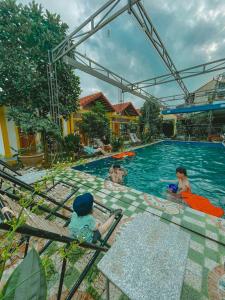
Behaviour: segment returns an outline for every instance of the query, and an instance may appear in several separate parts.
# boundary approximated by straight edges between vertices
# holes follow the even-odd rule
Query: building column
[[[0,144],[2,144],[2,149],[0,150],[4,153],[2,153],[6,158],[10,158],[11,157],[11,153],[9,139],[8,133],[7,124],[6,116],[4,107],[1,106],[0,109],[0,126],[1,132],[0,130],[1,136],[1,140]]]

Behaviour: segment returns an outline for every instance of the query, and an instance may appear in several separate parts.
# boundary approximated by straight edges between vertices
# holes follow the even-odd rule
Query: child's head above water
[[[94,198],[93,198],[92,194],[88,193],[85,193],[85,194],[77,196],[74,201],[73,204],[73,209],[77,214],[79,216],[84,216],[92,213],[93,207]]]
[[[177,177],[181,179],[182,178],[187,176],[187,172],[185,168],[181,167],[179,167],[176,169],[176,173]]]
[[[118,164],[114,164],[113,167],[114,170],[119,169],[122,167]]]

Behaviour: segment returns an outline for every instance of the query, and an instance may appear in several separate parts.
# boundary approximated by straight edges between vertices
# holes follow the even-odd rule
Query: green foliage
[[[0,105],[4,105],[8,107],[10,117],[26,132],[46,132],[58,136],[59,131],[49,118],[49,102],[48,85],[46,73],[46,68],[48,61],[48,51],[58,44],[65,38],[68,25],[62,22],[59,15],[44,11],[42,7],[34,2],[27,5],[18,4],[15,0],[0,0],[0,67],[1,71],[0,82]],[[71,112],[75,111],[77,107],[77,100],[80,93],[79,78],[75,76],[73,70],[62,62],[58,62],[57,67],[58,85],[60,112],[63,117],[67,118]]]
[[[46,299],[47,293],[47,286],[45,272],[43,267],[39,256],[36,250],[32,249],[27,255],[23,261],[18,265],[9,278],[2,291],[1,299],[8,299],[6,300],[13,299],[33,299],[42,300]]]
[[[99,294],[96,289],[95,289],[91,286],[89,286],[86,292],[90,294],[94,300],[97,300],[101,299],[100,295]]]
[[[142,134],[144,133],[149,135],[150,139],[156,137],[160,134],[162,127],[162,120],[160,116],[160,109],[159,105],[153,102],[147,101],[146,101],[141,109],[141,115],[139,119],[139,122],[140,130]]]
[[[78,135],[71,134],[67,135],[64,139],[63,143],[64,149],[67,153],[72,153],[72,154],[80,152],[81,148],[82,148],[81,146],[80,139],[79,135]]]
[[[79,247],[75,244],[70,250],[67,255],[68,259],[71,264],[74,264],[84,255],[85,251],[85,250],[80,247]]]
[[[18,127],[20,127],[22,131],[26,134],[34,134],[38,132],[41,132],[46,134],[47,135],[55,136],[55,137],[60,139],[61,137],[61,132],[58,126],[47,116],[39,116],[37,111],[31,112],[28,109],[27,112],[24,108],[20,107],[11,107],[8,111],[8,119],[10,120],[12,119]]]
[[[116,152],[117,151],[121,150],[124,144],[124,142],[123,138],[119,136],[120,137],[114,136],[113,136],[111,140],[111,142],[112,150]]]
[[[99,271],[96,265],[94,264],[89,271],[86,278],[87,282],[90,283],[94,282],[94,281],[100,272]]]
[[[57,273],[54,262],[53,261],[50,257],[46,256],[44,256],[41,260],[45,273],[46,278],[48,282],[52,280],[50,279]]]
[[[109,120],[106,115],[104,108],[101,103],[96,103],[93,107],[91,111],[83,114],[82,117],[82,121],[80,125],[81,130],[89,139],[100,138],[104,136],[108,137],[110,132],[110,129]]]
[[[128,128],[131,133],[136,133],[138,129],[138,125],[135,123],[130,121],[128,124]]]
[[[153,139],[151,135],[150,136],[149,132],[142,132],[141,135],[141,141],[144,143],[149,143],[153,141]]]

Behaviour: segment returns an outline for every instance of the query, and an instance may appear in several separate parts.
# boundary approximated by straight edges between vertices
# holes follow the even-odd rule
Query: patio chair
[[[49,187],[46,186],[46,190],[42,191],[40,191],[30,184],[28,184],[25,182],[1,170],[0,171],[0,187],[2,191],[9,191],[7,192],[19,190],[31,192],[34,198],[36,197],[40,200],[41,198],[51,205],[60,205],[68,212],[72,212],[72,209],[71,209],[63,204],[65,202],[71,199],[75,194],[78,190],[77,186],[75,185],[70,184],[61,180],[55,182]],[[66,193],[66,197],[63,197],[63,191],[65,195]],[[62,197],[59,196],[61,195]]]
[[[28,184],[32,184],[41,180],[46,174],[46,170],[42,170],[29,172],[28,173],[23,175],[19,172],[15,170],[8,164],[2,160],[0,158],[0,170],[1,170],[27,183]]]
[[[94,244],[86,242],[82,242],[71,237],[67,228],[67,226],[69,223],[69,217],[63,226],[55,222],[47,220],[42,217],[35,214],[28,209],[30,208],[23,208],[16,202],[14,198],[8,195],[0,196],[0,230],[10,231],[11,229],[9,222],[14,218],[19,216],[22,210],[25,216],[25,224],[24,224],[17,228],[16,232],[20,234],[25,235],[29,237],[33,237],[45,239],[49,240],[43,248],[39,252],[40,255],[46,250],[53,241],[64,243],[67,247],[71,243],[75,241],[81,247],[95,250],[94,254],[88,262],[83,271],[70,290],[66,298],[67,300],[71,299],[92,266],[98,257],[100,253],[107,251],[109,247],[107,243],[108,240],[116,228],[122,217],[122,214],[118,215],[115,219],[109,230],[106,234],[104,238],[98,244]],[[60,277],[58,291],[57,299],[61,299],[61,296],[66,269],[67,259],[66,255],[63,259],[62,264]],[[99,203],[99,211],[106,214],[111,212],[111,210]],[[25,250],[26,254],[28,250],[29,243]],[[96,202],[95,207],[97,208]]]
[[[85,146],[83,147],[84,151],[85,152],[89,155],[104,154],[102,155],[106,154],[104,150],[101,148],[100,147],[96,148],[95,148],[91,146]]]
[[[136,133],[133,133],[133,135],[137,143],[141,143],[141,140],[137,137]]]
[[[133,144],[137,144],[141,143],[141,140],[139,139],[135,133],[130,133],[129,136],[130,134],[130,138]]]
[[[106,145],[98,138],[95,138],[94,140],[94,144],[98,147],[103,149],[104,151],[111,152],[112,150],[112,146],[110,144]]]

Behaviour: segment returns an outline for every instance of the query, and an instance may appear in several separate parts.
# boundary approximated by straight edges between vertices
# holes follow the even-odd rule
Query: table
[[[99,270],[104,274],[107,279],[108,290],[107,292],[109,300],[109,281],[119,288],[125,295],[134,300],[165,300],[173,300],[180,299],[190,239],[190,235],[175,224],[161,222],[158,217],[146,213],[144,214],[138,214],[125,228],[117,238],[117,240],[98,264]]]

